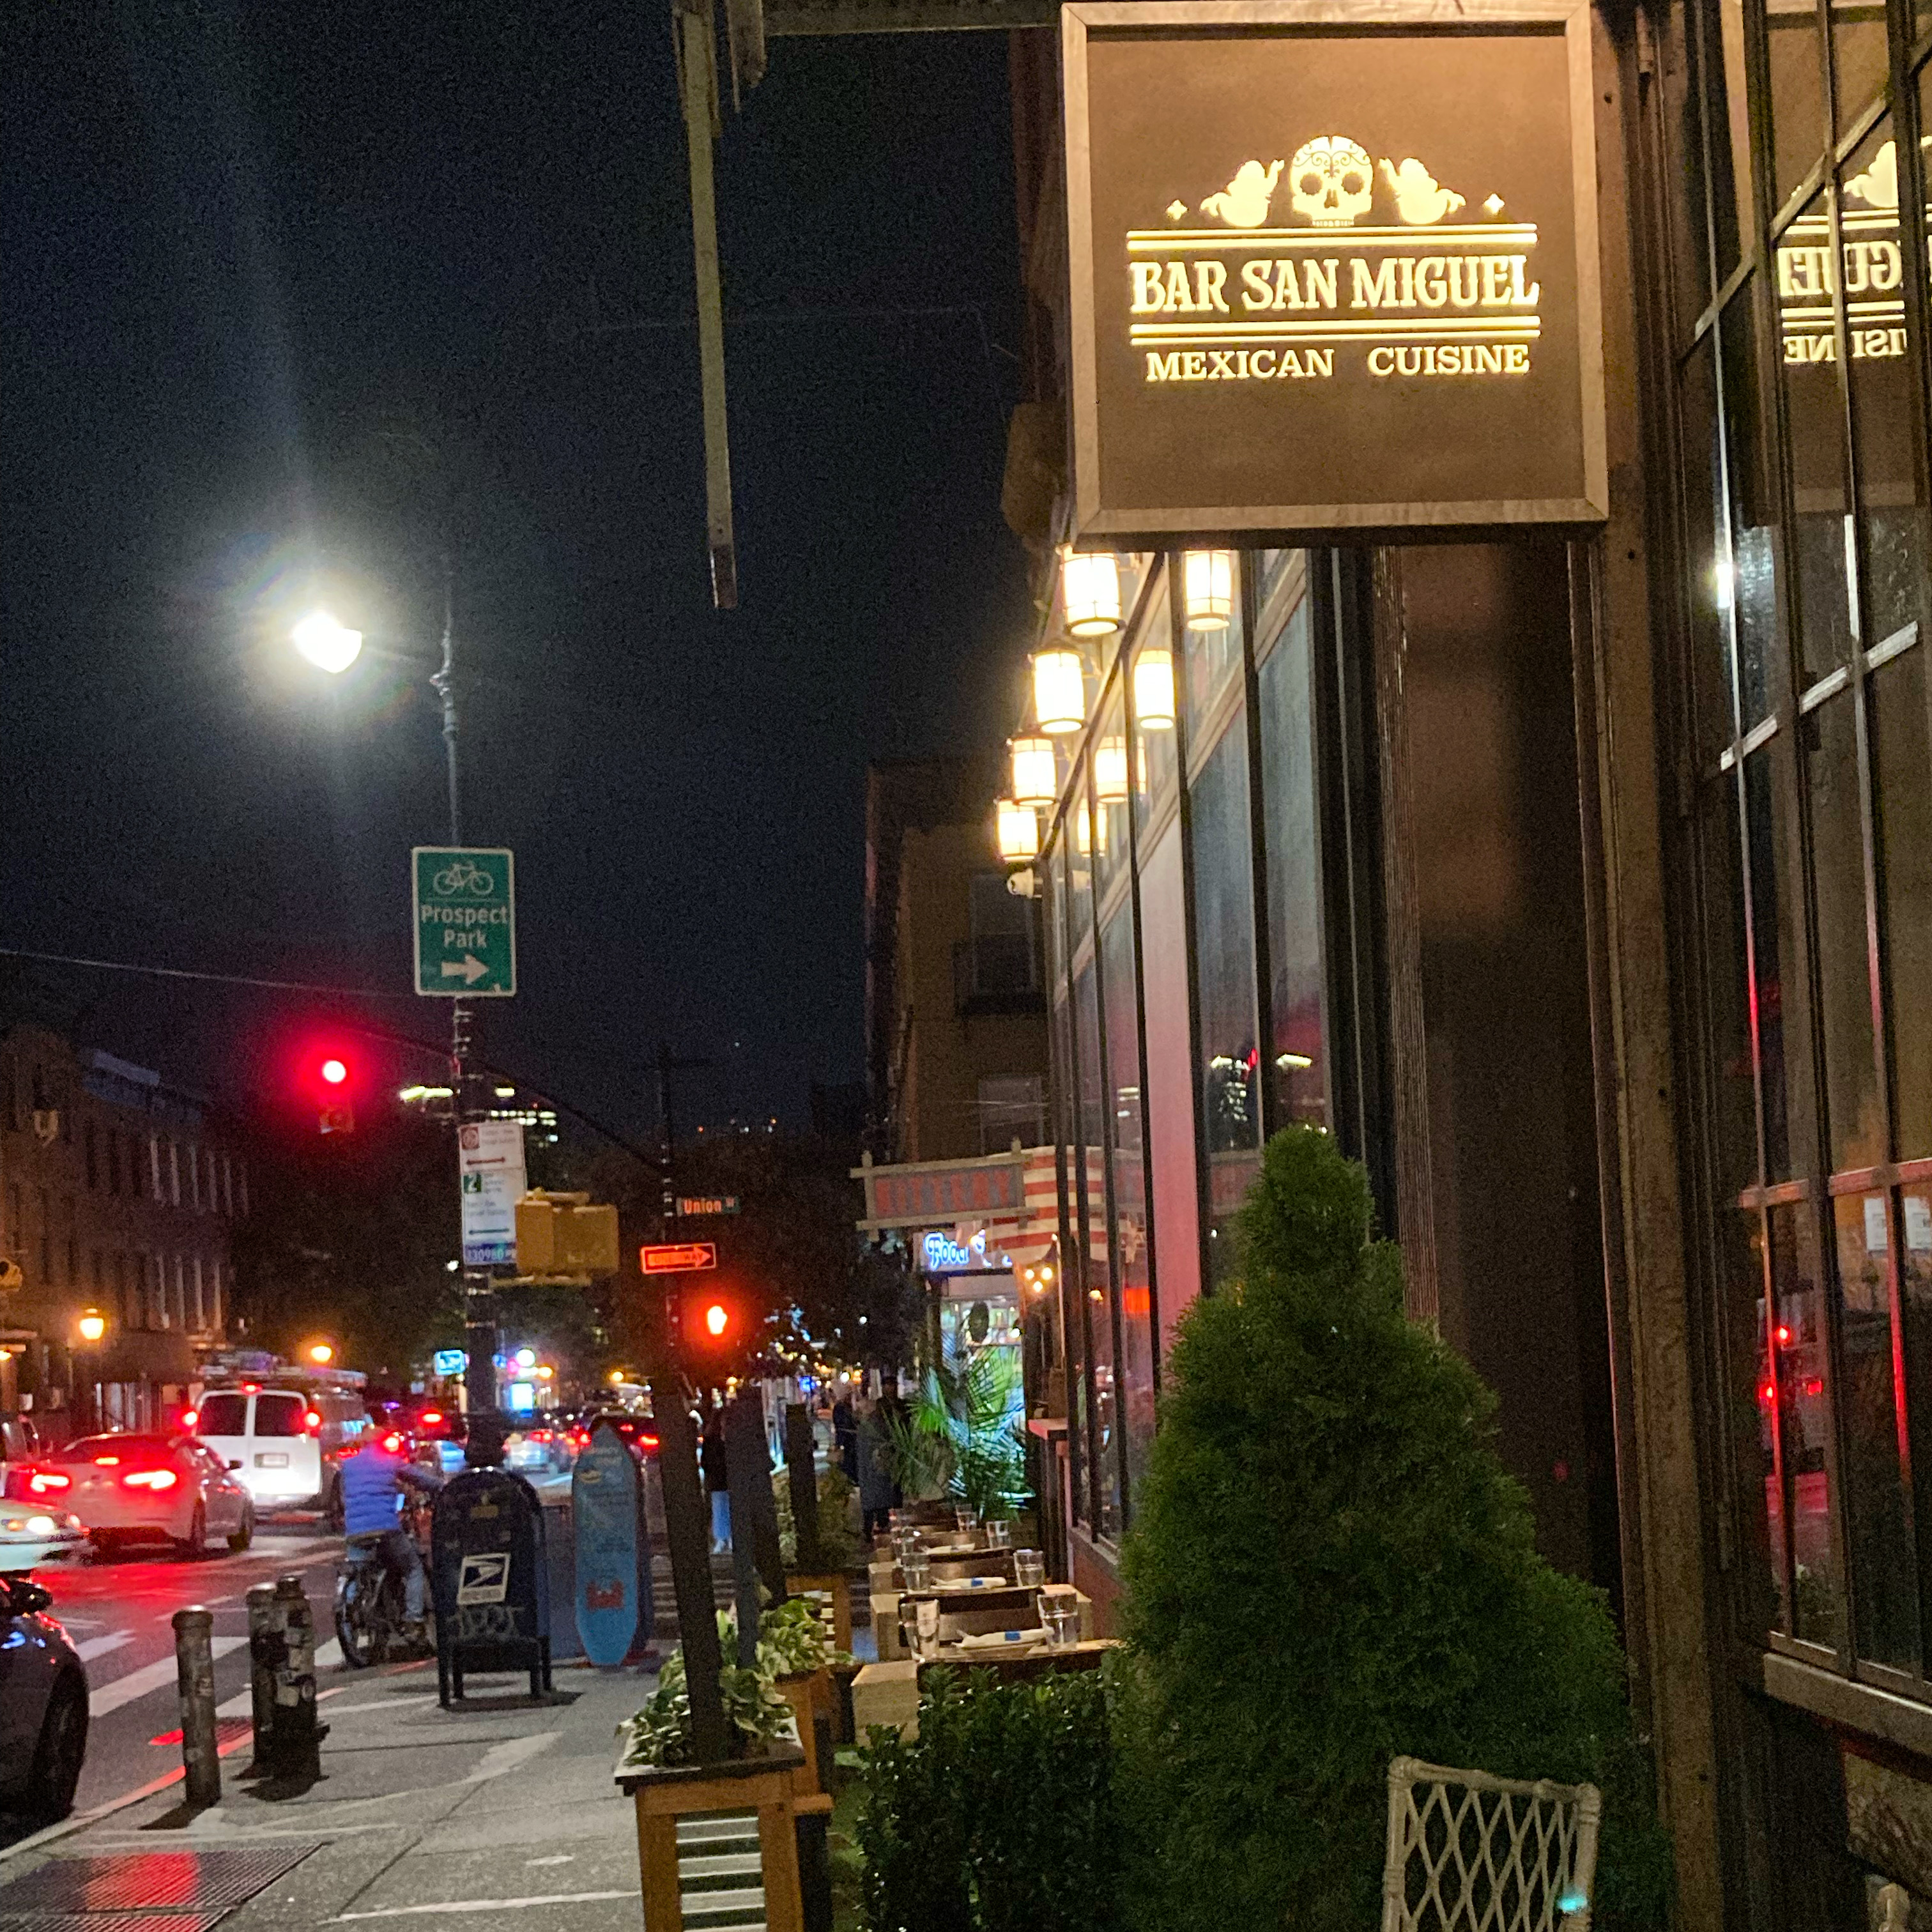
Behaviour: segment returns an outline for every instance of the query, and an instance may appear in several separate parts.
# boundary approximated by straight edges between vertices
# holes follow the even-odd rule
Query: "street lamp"
[[[1104,636],[1119,629],[1121,619],[1121,592],[1117,558],[1111,553],[1076,553],[1070,548],[1062,548],[1061,590],[1066,628],[1076,638]]]
[[[1035,708],[1039,731],[1049,736],[1064,735],[1078,730],[1085,722],[1086,710],[1084,663],[1079,650],[1064,644],[1049,644],[1034,653],[1032,662]]]
[[[317,1341],[308,1345],[304,1352],[310,1363],[318,1366],[326,1366],[333,1361],[335,1352],[332,1345],[326,1341]]]
[[[1133,696],[1136,724],[1142,730],[1172,729],[1175,722],[1175,686],[1172,650],[1166,646],[1144,645],[1136,656],[1133,670]]]
[[[1021,805],[1010,799],[998,800],[995,808],[995,841],[1000,859],[1008,863],[1020,862],[1037,857],[1040,848],[1039,821],[1036,811],[1030,805]]]
[[[100,1347],[108,1328],[107,1317],[97,1308],[91,1306],[82,1310],[76,1323],[76,1331],[89,1359],[86,1380],[88,1414],[86,1426],[91,1430],[98,1430],[103,1424],[100,1380]]]
[[[303,617],[293,627],[290,636],[298,650],[310,662],[330,674],[339,674],[348,670],[360,654],[363,640],[362,632],[345,627],[329,613],[317,610]]]
[[[1227,629],[1233,614],[1234,554],[1226,550],[1190,550],[1184,555],[1183,576],[1184,616],[1188,630],[1198,632]]]
[[[1057,800],[1058,788],[1057,758],[1052,740],[1046,736],[1028,734],[1010,740],[1011,767],[1011,797],[1017,804],[1051,808]]]

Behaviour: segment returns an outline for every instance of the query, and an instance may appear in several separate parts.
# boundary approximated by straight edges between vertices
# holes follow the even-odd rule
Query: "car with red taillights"
[[[223,1538],[232,1550],[245,1550],[254,1537],[256,1514],[254,1500],[234,1472],[206,1444],[188,1436],[117,1432],[80,1438],[63,1446],[29,1470],[26,1485],[29,1500],[78,1516],[96,1548],[105,1553],[132,1542],[170,1541],[189,1556],[202,1555],[213,1538]]]

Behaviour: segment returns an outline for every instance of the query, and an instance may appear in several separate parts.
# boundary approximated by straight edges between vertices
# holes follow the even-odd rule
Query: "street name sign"
[[[694,1197],[675,1197],[675,1215],[680,1218],[738,1214],[740,1211],[740,1199],[735,1196]]]
[[[513,854],[506,848],[412,848],[412,901],[416,992],[424,997],[482,998],[513,997],[516,990]]]
[[[1586,526],[1606,516],[1607,483],[1589,7],[1576,0],[1079,0],[1063,8],[1076,548],[1137,550],[1258,533],[1287,544],[1427,539],[1534,524]]]
[[[716,1245],[708,1241],[680,1244],[645,1244],[640,1250],[642,1272],[646,1275],[713,1269],[716,1265]]]

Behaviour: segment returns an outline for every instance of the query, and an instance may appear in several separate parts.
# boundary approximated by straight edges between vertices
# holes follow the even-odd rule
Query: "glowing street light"
[[[334,1360],[335,1352],[332,1345],[326,1341],[318,1340],[307,1346],[304,1352],[308,1360],[317,1366],[326,1366]]]
[[[363,641],[362,632],[346,628],[328,612],[315,611],[303,617],[292,628],[290,638],[300,653],[317,668],[333,675],[348,670],[359,655]]]
[[[106,1316],[96,1309],[90,1307],[80,1314],[76,1324],[77,1332],[82,1340],[89,1344],[98,1344],[104,1339],[108,1324]]]

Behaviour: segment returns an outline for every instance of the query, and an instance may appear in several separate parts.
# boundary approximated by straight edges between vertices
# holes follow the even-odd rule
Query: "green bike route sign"
[[[418,995],[469,998],[512,997],[516,992],[512,854],[505,848],[412,848],[412,899],[416,991]]]

